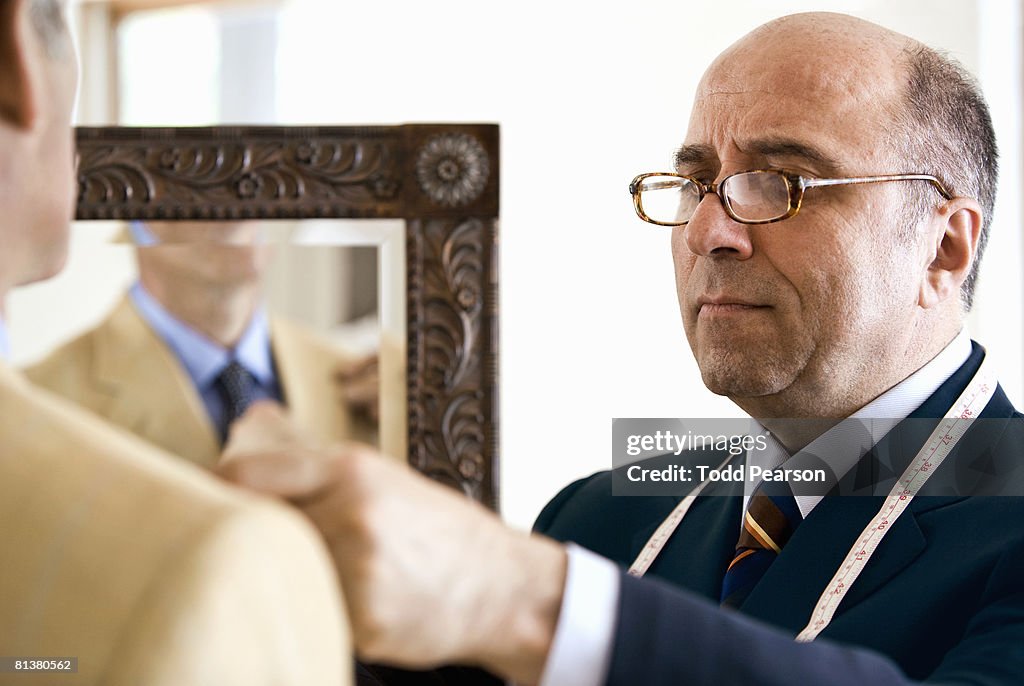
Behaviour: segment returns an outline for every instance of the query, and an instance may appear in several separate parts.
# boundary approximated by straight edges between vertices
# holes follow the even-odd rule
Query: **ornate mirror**
[[[401,438],[381,441],[386,452],[404,452],[411,467],[496,509],[497,505],[497,357],[496,240],[499,184],[498,126],[442,124],[370,127],[78,128],[77,137],[80,159],[77,219],[123,223],[125,236],[140,226],[174,226],[167,222],[214,222],[224,226],[255,222],[287,236],[314,233],[330,237],[312,249],[322,255],[324,243],[366,243],[378,249],[378,261],[390,277],[378,277],[381,331],[403,332],[393,346],[380,346],[380,378],[402,378],[395,393],[382,384],[380,431]],[[277,276],[321,293],[340,284],[293,270]]]

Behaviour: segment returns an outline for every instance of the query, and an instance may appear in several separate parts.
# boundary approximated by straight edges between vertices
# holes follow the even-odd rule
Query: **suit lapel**
[[[809,514],[741,607],[743,612],[797,632],[805,626],[819,598],[868,522],[879,510],[885,498],[846,496],[826,498]],[[860,601],[899,572],[924,550],[926,542],[912,512],[908,511],[896,521],[862,573],[844,599],[839,612]]]
[[[322,407],[324,399],[320,393],[322,382],[310,374],[309,368],[311,364],[315,367],[318,361],[311,358],[311,353],[307,346],[302,346],[301,337],[292,324],[275,316],[271,321],[271,342],[272,354],[284,402],[293,418],[299,426],[322,437],[324,428],[320,424],[318,407]],[[325,375],[333,374],[332,370],[325,368],[321,370]]]
[[[197,391],[173,354],[149,328],[126,297],[96,332],[96,353],[92,370],[93,382],[97,390],[108,397],[108,404],[100,412],[114,423],[193,462],[211,467],[219,453],[219,442]]]
[[[797,632],[804,628],[817,601],[868,523],[882,507],[885,495],[855,496],[833,494],[821,501],[796,530],[792,538],[741,607],[743,612]],[[967,496],[917,496],[891,528],[845,597],[837,612],[837,616],[869,597],[873,592],[897,575],[925,550],[928,540],[917,520],[922,514],[962,499]],[[898,426],[861,460],[861,464],[876,465],[883,462],[899,476],[916,454],[930,432],[920,420],[943,415],[963,391],[980,365],[983,350],[975,344],[971,356],[962,367],[908,418],[917,423],[908,431]],[[955,460],[968,461],[993,445],[994,438],[989,432],[973,438],[969,430],[957,447],[957,455],[949,457],[940,470],[953,471]],[[1013,416],[1014,409],[1001,389],[997,390],[979,418],[995,419]],[[839,492],[852,484],[845,479],[834,491]]]
[[[646,575],[664,578],[718,603],[725,571],[734,554],[740,530],[740,512],[742,508],[742,483],[720,483],[710,487],[707,494],[696,499],[683,521],[653,564]],[[667,509],[647,528],[638,532],[633,541],[634,556],[638,555],[647,541],[671,510]]]
[[[279,318],[271,320],[272,350],[282,391],[291,416],[301,428],[322,441],[331,442],[353,439],[376,444],[375,427],[369,427],[353,418],[348,412],[341,395],[341,387],[335,375],[353,361],[328,340],[298,325]]]

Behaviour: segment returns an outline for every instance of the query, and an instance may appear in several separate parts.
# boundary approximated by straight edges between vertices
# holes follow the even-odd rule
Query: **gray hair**
[[[51,58],[60,59],[66,58],[70,50],[70,39],[65,18],[64,3],[60,0],[30,0],[29,9],[31,23],[42,41],[47,52]]]
[[[996,193],[998,172],[998,154],[993,126],[988,108],[977,82],[958,62],[931,48],[921,45],[906,52],[907,81],[902,102],[897,107],[897,129],[903,142],[899,147],[907,162],[916,166],[911,171],[929,173],[939,178],[953,195],[975,198],[982,207],[984,216],[974,261],[961,289],[960,299],[964,312],[971,309],[981,260],[987,243]],[[911,197],[915,206],[930,214],[936,204],[937,194],[930,184],[915,184]]]

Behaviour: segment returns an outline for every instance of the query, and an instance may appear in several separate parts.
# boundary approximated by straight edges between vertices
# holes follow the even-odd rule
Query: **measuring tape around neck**
[[[691,491],[673,510],[655,531],[628,570],[629,574],[636,577],[642,577],[653,563],[689,510],[692,504],[710,481],[704,481]],[[732,455],[723,461],[716,469],[719,473],[732,459]]]
[[[888,495],[879,511],[870,521],[859,536],[836,573],[819,598],[807,626],[795,637],[798,642],[812,642],[829,624],[846,594],[865,567],[882,540],[934,471],[939,467],[992,397],[997,385],[995,378],[987,359],[983,359],[982,364],[967,387],[946,413]],[[647,572],[708,482],[700,484],[679,503],[651,536],[627,572],[632,576],[641,577]],[[719,471],[729,462],[730,457],[719,466]]]

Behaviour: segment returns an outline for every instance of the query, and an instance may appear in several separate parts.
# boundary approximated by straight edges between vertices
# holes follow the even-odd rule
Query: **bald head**
[[[899,89],[899,75],[902,70],[901,58],[907,51],[923,46],[907,37],[862,20],[834,13],[807,13],[780,18],[759,27],[738,41],[718,57],[705,74],[698,92],[699,97],[721,92],[731,92],[750,87],[766,89],[791,97],[833,97],[841,93],[863,104],[878,100],[879,95],[896,93]]]
[[[789,130],[798,130],[803,116],[829,116],[828,125],[834,129],[833,151],[841,151],[843,158],[858,152],[865,167],[851,170],[846,159],[839,159],[839,172],[862,174],[884,170],[894,173],[926,173],[938,177],[953,194],[977,199],[984,211],[984,221],[972,270],[963,284],[960,301],[965,311],[970,309],[994,205],[997,180],[997,152],[993,128],[987,106],[974,79],[955,61],[909,37],[860,19],[836,13],[812,12],[779,18],[755,29],[722,53],[707,70],[698,88],[697,101],[713,110],[725,95],[746,92],[771,93],[779,103],[795,103],[792,120],[783,124]],[[908,226],[935,207],[938,198],[928,186],[916,185],[907,189],[911,209],[908,213]]]
[[[808,12],[781,17],[759,26],[735,43],[723,56],[734,50],[758,43],[777,43],[784,50],[804,59],[811,59],[822,56],[855,58],[860,56],[869,61],[875,56],[890,57],[907,48],[921,45],[916,40],[878,25],[849,15],[827,12]]]

